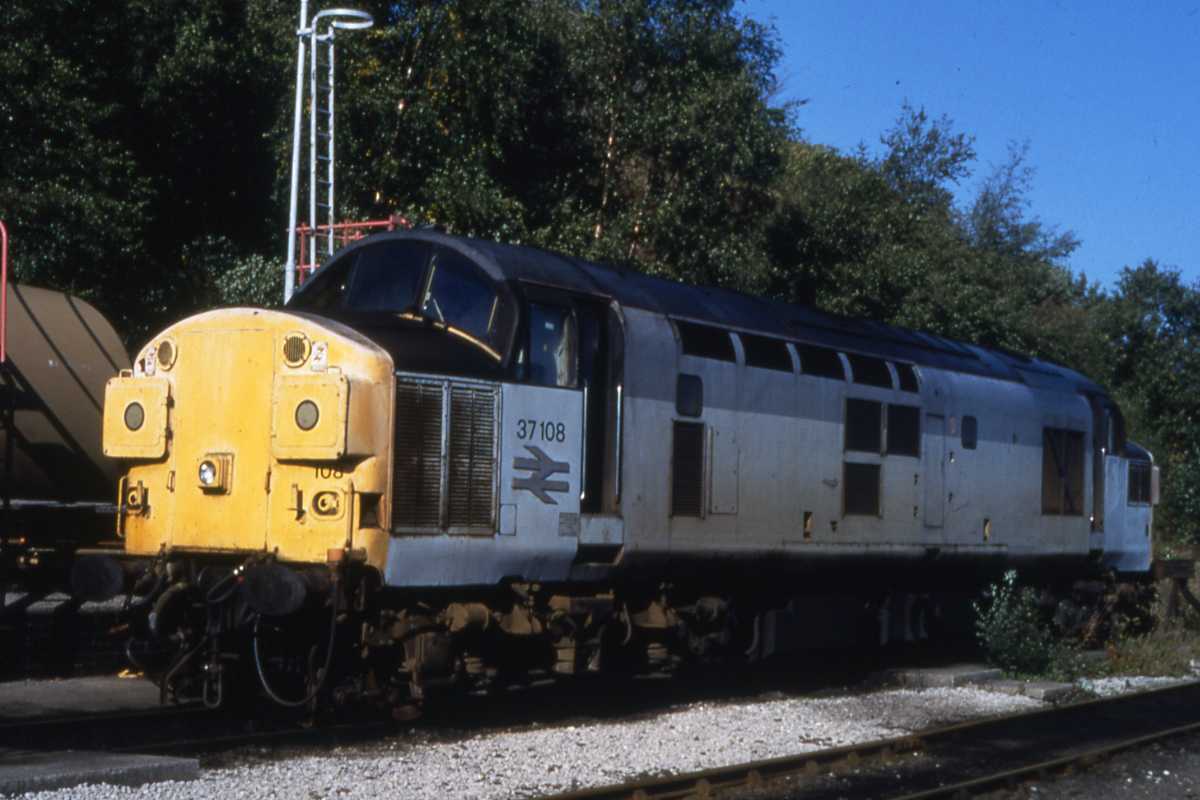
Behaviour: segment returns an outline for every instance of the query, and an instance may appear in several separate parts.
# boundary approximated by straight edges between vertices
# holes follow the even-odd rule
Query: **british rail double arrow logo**
[[[558,505],[556,501],[548,492],[566,492],[570,489],[566,480],[547,480],[557,473],[569,474],[570,466],[568,462],[554,461],[539,447],[525,445],[525,449],[532,454],[534,458],[515,457],[513,461],[514,470],[529,470],[529,476],[521,478],[514,477],[512,484],[514,490],[528,490],[546,504]]]

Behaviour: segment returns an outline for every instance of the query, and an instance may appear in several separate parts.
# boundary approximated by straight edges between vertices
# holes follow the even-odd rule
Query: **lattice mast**
[[[310,20],[308,14],[308,0],[301,0],[299,21],[291,175],[288,253],[285,269],[284,301],[288,302],[296,287],[296,252],[298,203],[300,191],[302,130],[305,100],[305,69],[308,71],[309,162],[308,167],[309,220],[307,226],[311,229],[323,228],[323,244],[330,255],[335,250],[335,34],[337,30],[361,30],[373,26],[373,18],[367,12],[342,8],[326,9],[315,14]],[[314,257],[318,243],[314,237],[313,245]]]

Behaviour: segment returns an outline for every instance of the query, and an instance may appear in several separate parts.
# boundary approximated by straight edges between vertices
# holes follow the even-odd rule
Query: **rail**
[[[316,241],[318,237],[332,235],[335,251],[355,241],[373,233],[410,228],[412,224],[401,215],[394,215],[385,220],[379,220],[311,226],[303,223],[296,228],[298,255],[296,267],[296,286],[300,286],[322,263],[318,254],[319,249]]]
[[[592,787],[549,796],[543,800],[659,800],[667,798],[706,798],[731,790],[762,789],[772,780],[798,780],[777,793],[769,791],[757,796],[809,797],[803,780],[833,771],[856,770],[855,782],[864,781],[861,793],[900,800],[932,800],[936,798],[962,798],[1031,778],[1042,778],[1072,767],[1093,763],[1107,755],[1200,730],[1200,683],[1192,683],[1013,714],[860,744],[674,775],[645,778],[618,785]],[[915,771],[900,780],[896,764],[902,758],[924,758],[937,764],[934,770]],[[869,784],[872,764],[889,765],[875,784]],[[842,783],[831,796],[855,795],[861,792]],[[826,797],[821,787],[813,787],[812,797]],[[974,760],[981,752],[989,754],[985,764]]]

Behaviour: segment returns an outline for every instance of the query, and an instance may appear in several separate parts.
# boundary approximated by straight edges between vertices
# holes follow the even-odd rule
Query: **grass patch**
[[[1010,571],[997,583],[988,588],[982,600],[975,604],[976,636],[989,662],[1015,678],[1044,678],[1070,682],[1082,677],[1128,676],[1177,677],[1196,675],[1200,662],[1200,615],[1186,605],[1177,617],[1166,619],[1167,599],[1172,588],[1169,580],[1160,583],[1150,608],[1144,601],[1148,594],[1141,590],[1126,595],[1139,602],[1109,605],[1111,624],[1102,626],[1103,634],[1084,626],[1084,636],[1066,635],[1060,619],[1056,625],[1055,604],[1033,587],[1020,585],[1015,572]],[[1104,641],[1105,658],[1098,659],[1086,654],[1078,640]],[[1193,593],[1200,595],[1200,579],[1192,579]]]
[[[1170,581],[1162,581],[1157,585],[1158,590],[1153,609],[1153,617],[1158,622],[1152,631],[1136,635],[1120,635],[1108,646],[1107,672],[1113,675],[1171,676],[1190,676],[1196,674],[1193,664],[1200,666],[1200,615],[1185,605],[1181,614],[1172,619],[1166,617],[1168,597],[1172,588]],[[1200,590],[1200,579],[1194,578],[1189,583],[1194,595]]]

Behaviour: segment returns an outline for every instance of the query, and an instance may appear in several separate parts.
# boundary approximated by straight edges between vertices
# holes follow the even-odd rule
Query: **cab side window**
[[[577,353],[577,326],[573,310],[569,307],[533,302],[529,303],[529,365],[528,376],[531,383],[550,386],[570,387],[576,385]]]

